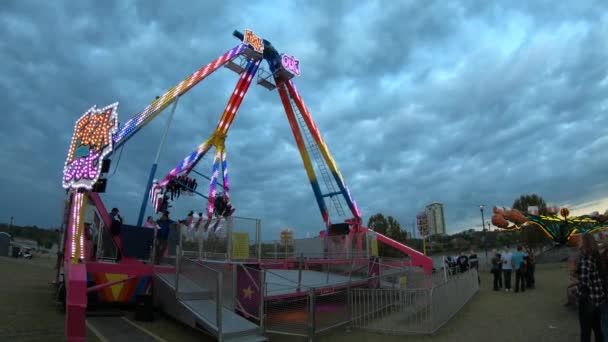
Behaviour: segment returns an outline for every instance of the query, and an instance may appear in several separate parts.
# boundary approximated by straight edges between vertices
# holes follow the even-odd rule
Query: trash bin
[[[135,320],[140,321],[153,321],[154,317],[153,296],[151,295],[137,295],[136,297]]]

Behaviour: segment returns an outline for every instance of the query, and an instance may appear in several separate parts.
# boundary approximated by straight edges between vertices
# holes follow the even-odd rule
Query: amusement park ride
[[[293,78],[300,75],[299,61],[292,56],[279,53],[271,43],[257,36],[249,29],[243,34],[237,31],[232,34],[242,42],[200,69],[158,98],[141,112],[122,124],[118,120],[118,102],[102,108],[92,107],[77,120],[64,169],[63,186],[67,191],[64,215],[63,253],[58,260],[57,285],[65,291],[66,325],[66,338],[70,341],[84,341],[86,334],[85,322],[88,296],[95,293],[104,302],[133,302],[137,294],[149,294],[160,276],[173,274],[176,288],[179,274],[175,275],[177,266],[156,266],[128,254],[124,234],[110,234],[111,242],[121,257],[111,261],[96,260],[87,241],[87,227],[92,224],[101,230],[108,232],[113,223],[99,195],[106,189],[105,175],[109,169],[110,159],[117,150],[172,103],[176,105],[179,98],[212,73],[224,66],[240,75],[238,81],[215,129],[211,136],[188,155],[159,182],[152,182],[153,172],[148,183],[148,193],[156,212],[167,206],[167,186],[192,174],[202,175],[193,169],[212,148],[214,153],[208,192],[205,196],[208,221],[212,219],[219,185],[223,197],[228,201],[230,192],[225,142],[237,112],[256,74],[258,84],[269,90],[277,90],[285,111],[325,226],[325,253],[331,246],[328,240],[341,229],[346,241],[356,241],[358,249],[362,249],[361,235],[373,236],[374,242],[385,243],[409,255],[410,265],[422,268],[427,275],[431,272],[432,260],[421,253],[379,234],[367,230],[362,224],[361,214],[300,94],[296,88]],[[345,216],[342,200],[353,216],[341,222],[331,218],[326,199],[335,207],[338,216]],[[322,177],[323,187],[317,178],[313,161]],[[220,321],[216,337],[223,338]],[[262,70],[261,63],[267,61],[269,71]],[[177,289],[172,301],[179,301]],[[144,206],[137,226],[141,226]],[[183,307],[178,315],[183,315]]]
[[[542,215],[536,210],[530,210],[525,214],[516,209],[508,209],[493,207],[492,224],[502,229],[511,230],[518,230],[524,227],[536,227],[546,234],[546,236],[558,244],[562,245],[576,241],[579,234],[590,233],[608,228],[608,211],[602,215],[596,214],[570,217],[570,211],[566,208],[548,207],[546,215]]]

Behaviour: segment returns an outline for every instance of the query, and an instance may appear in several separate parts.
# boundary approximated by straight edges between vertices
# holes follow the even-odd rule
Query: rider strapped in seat
[[[221,217],[227,217],[231,215],[234,211],[234,209],[228,199],[226,195],[222,193],[217,195],[214,201],[214,212],[216,216]]]

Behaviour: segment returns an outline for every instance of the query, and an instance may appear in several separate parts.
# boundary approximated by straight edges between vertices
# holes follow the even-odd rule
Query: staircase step
[[[248,335],[246,336],[242,336],[234,338],[232,338],[228,337],[224,339],[224,341],[229,342],[264,342],[269,340],[264,336],[260,335]]]
[[[222,313],[223,323],[223,333],[228,335],[231,334],[239,334],[244,332],[257,331],[259,327],[237,314],[223,307]],[[206,325],[210,325],[210,328],[217,331],[216,320],[216,303],[212,300],[189,300],[187,301],[179,301],[185,306],[200,317]]]

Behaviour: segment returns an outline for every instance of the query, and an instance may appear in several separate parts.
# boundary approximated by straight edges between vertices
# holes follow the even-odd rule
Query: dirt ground
[[[365,333],[355,330],[349,332],[338,330],[317,340],[324,341],[349,342],[358,341],[532,341],[578,341],[578,325],[576,312],[563,306],[568,278],[565,264],[545,264],[537,266],[537,289],[519,293],[493,292],[491,288],[489,273],[482,273],[482,289],[460,312],[433,336],[390,336]],[[48,258],[36,258],[29,260],[6,258],[0,257],[0,318],[0,339],[4,341],[63,341],[64,314],[60,312],[51,297],[50,281],[53,277],[52,260]],[[151,323],[137,322],[143,327],[166,341],[211,341],[211,339],[170,319],[157,315],[158,319]],[[293,337],[271,336],[271,341],[298,341]],[[89,333],[88,341],[98,341],[94,334]]]

